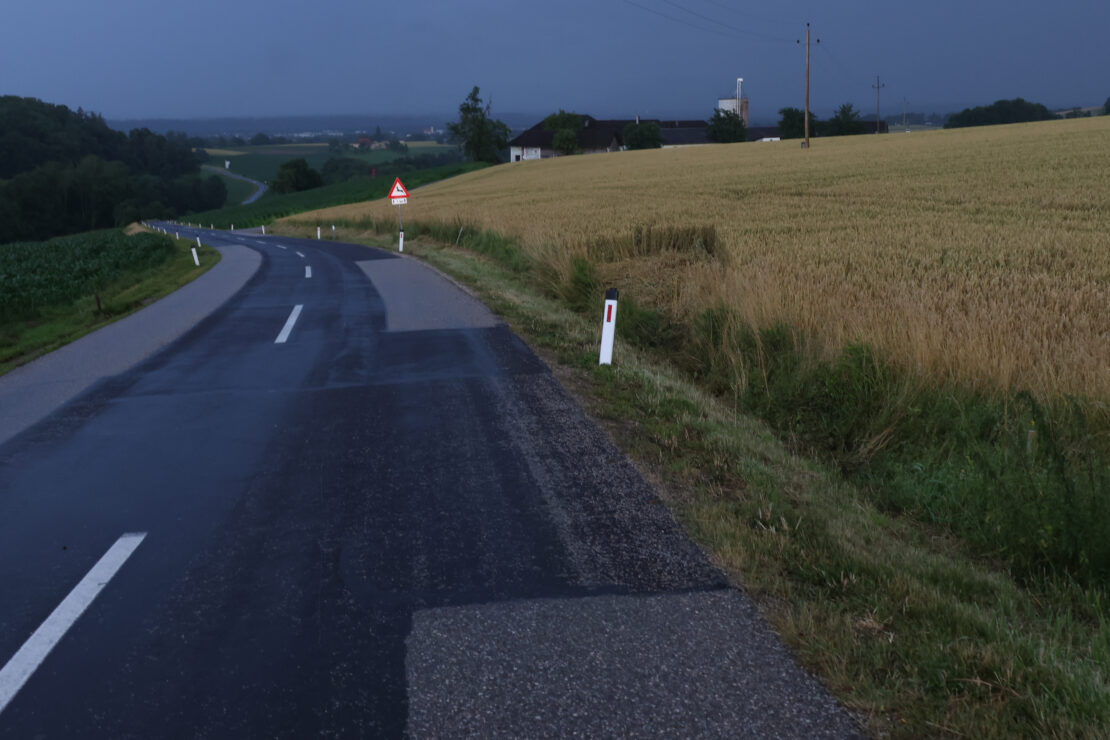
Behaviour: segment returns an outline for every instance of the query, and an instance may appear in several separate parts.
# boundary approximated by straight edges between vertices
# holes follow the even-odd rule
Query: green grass
[[[100,282],[78,284],[62,296],[37,303],[31,311],[20,310],[0,320],[0,375],[140,309],[186,284],[210,269],[220,258],[219,253],[206,246],[198,250],[201,267],[194,266],[190,249],[194,243],[153,234],[144,234],[128,237],[117,231],[65,237],[67,244],[84,240],[99,244],[109,237],[156,245],[166,257],[156,262],[134,262],[128,267],[116,271]],[[7,294],[14,287],[0,268],[0,294]],[[52,260],[47,260],[48,272],[53,269]],[[2,245],[0,255],[8,245]]]
[[[825,368],[808,368],[810,389],[768,376],[774,406],[802,417],[770,424],[741,410],[768,398],[738,399],[731,383],[716,389],[727,368],[678,355],[690,346],[654,313],[622,294],[615,366],[597,367],[601,293],[588,262],[575,266],[568,281],[553,281],[551,271],[527,259],[510,239],[460,226],[406,224],[406,250],[467,284],[541,354],[565,383],[648,475],[689,533],[753,596],[776,631],[847,707],[863,717],[873,735],[901,737],[1103,737],[1110,722],[1110,598],[1106,589],[1049,572],[1015,577],[1004,554],[985,555],[967,536],[954,536],[952,526],[884,500],[875,481],[843,467],[842,460],[814,440],[846,438],[850,406],[869,406],[869,387],[884,388],[883,363],[857,349]],[[378,228],[389,236],[363,240],[385,247],[394,226],[364,222],[345,225],[341,237],[349,241]],[[1052,469],[1051,452],[1067,434],[1050,443],[1036,435],[1030,464]],[[766,366],[789,363],[791,355],[784,344],[764,349]],[[1011,409],[1022,433],[1033,406]],[[701,339],[713,339],[712,319],[704,318]],[[968,421],[981,415],[961,398]],[[915,458],[909,447],[894,460]],[[768,335],[758,339],[773,346],[779,339]],[[793,391],[776,391],[780,381]]]
[[[400,154],[387,150],[362,152],[357,150],[351,150],[341,154],[330,153],[326,145],[274,145],[254,147],[250,146],[229,148],[225,151],[243,152],[236,156],[211,155],[209,163],[221,167],[226,159],[231,162],[230,171],[263,182],[272,182],[283,163],[296,158],[304,158],[313,169],[320,171],[329,159],[339,157],[356,159],[372,165],[380,165],[401,158]],[[432,147],[412,148],[410,156],[441,153],[456,150],[454,146],[439,145]]]
[[[226,229],[233,225],[237,228],[248,228],[264,225],[286,216],[327,207],[383,198],[387,195],[393,181],[392,177],[381,174],[376,178],[358,178],[345,182],[290,194],[268,193],[254,204],[228,207],[224,209],[188,215],[187,219],[205,225],[212,224],[217,228]],[[484,163],[459,163],[450,165],[411,172],[404,174],[406,187],[410,189],[488,166]]]

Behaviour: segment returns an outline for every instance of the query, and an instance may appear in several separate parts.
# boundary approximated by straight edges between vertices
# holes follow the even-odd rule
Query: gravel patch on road
[[[603,596],[574,599],[536,600],[433,609],[415,613],[407,645],[406,669],[409,701],[408,735],[413,738],[440,737],[522,738],[553,737],[843,738],[862,737],[857,724],[827,694],[821,686],[797,666],[780,642],[766,627],[750,601],[731,589],[706,592],[649,596]]]
[[[387,311],[387,331],[394,332],[493,327],[501,323],[483,304],[432,269],[409,259],[361,261],[357,263],[370,279],[385,304]]]

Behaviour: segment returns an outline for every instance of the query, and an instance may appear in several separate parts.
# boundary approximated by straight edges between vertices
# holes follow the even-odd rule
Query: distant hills
[[[359,132],[373,132],[377,127],[400,138],[407,133],[418,133],[430,127],[444,130],[447,122],[457,120],[457,112],[419,116],[339,115],[240,117],[184,119],[134,119],[108,120],[107,124],[116,130],[127,131],[137,128],[145,128],[159,133],[182,132],[192,137],[235,136],[247,138],[259,132],[274,136],[295,137],[299,135],[348,134]],[[494,114],[515,130],[523,130],[533,125],[542,117],[535,114],[511,114]]]

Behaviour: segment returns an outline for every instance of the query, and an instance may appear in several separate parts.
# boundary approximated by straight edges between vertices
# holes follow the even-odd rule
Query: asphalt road
[[[229,170],[209,165],[202,165],[203,169],[209,170],[222,176],[233,178],[254,185],[256,189],[250,196],[241,202],[241,206],[253,203],[263,196],[269,187],[264,183],[233,172]]]
[[[184,335],[131,368],[96,380],[87,390],[0,444],[0,737],[550,737],[554,736],[847,737],[858,727],[792,659],[753,609],[690,542],[636,471],[518,338],[464,291],[413,261],[353,245],[178,228],[232,253],[245,246],[262,258],[245,287]]]

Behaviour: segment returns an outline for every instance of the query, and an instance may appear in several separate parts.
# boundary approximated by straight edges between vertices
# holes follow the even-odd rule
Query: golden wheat
[[[1042,396],[1069,393],[1110,399],[1110,117],[999,127],[816,140],[808,152],[795,141],[708,146],[572,157],[502,165],[414,191],[405,212],[406,220],[471,224],[517,237],[528,252],[564,270],[573,254],[588,254],[608,281],[683,321],[710,306],[729,305],[749,324],[761,327],[782,321],[822,340],[830,353],[848,342],[869,342],[906,366],[985,389],[1027,388]],[[630,247],[636,227],[667,229],[713,227],[717,237],[716,258],[692,245],[639,254]],[[293,217],[311,221],[397,218],[386,200]]]

